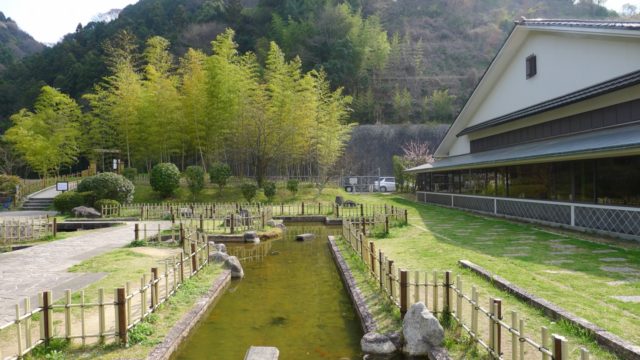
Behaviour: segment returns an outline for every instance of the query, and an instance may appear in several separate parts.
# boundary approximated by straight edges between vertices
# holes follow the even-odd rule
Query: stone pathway
[[[82,261],[128,244],[134,239],[134,223],[128,223],[124,225],[93,231],[88,233],[13,252],[0,254],[0,327],[15,318],[15,303],[22,302],[25,297],[30,297],[33,306],[37,306],[37,294],[44,290],[52,290],[55,299],[62,297],[64,290],[69,289],[73,291],[83,288],[103,277],[105,274],[87,273],[68,273],[67,269]],[[149,222],[147,226],[149,236],[155,235],[159,223],[162,229],[170,228],[170,222]]]

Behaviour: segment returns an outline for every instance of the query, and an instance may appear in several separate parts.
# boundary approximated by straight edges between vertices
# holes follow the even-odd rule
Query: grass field
[[[388,237],[375,240],[376,246],[402,267],[412,270],[451,270],[457,273],[467,274],[467,285],[471,282],[480,286],[483,292],[506,298],[504,307],[527,314],[531,326],[547,325],[554,331],[565,334],[584,335],[564,324],[551,323],[540,316],[538,312],[493,289],[483,280],[458,267],[457,262],[461,259],[470,260],[503,277],[533,294],[540,296],[572,312],[633,343],[640,343],[640,303],[629,301],[640,295],[640,246],[634,243],[604,239],[572,232],[560,231],[534,225],[481,216],[463,211],[416,203],[398,196],[378,195],[361,195],[357,200],[364,202],[374,202],[385,201],[408,208],[410,226],[393,229]],[[599,353],[596,358],[608,358],[607,354]],[[572,341],[581,341],[574,336]]]

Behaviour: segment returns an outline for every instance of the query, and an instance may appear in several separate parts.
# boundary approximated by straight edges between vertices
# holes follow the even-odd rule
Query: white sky
[[[87,24],[95,15],[106,12],[115,8],[123,8],[127,5],[135,3],[139,0],[0,0],[0,11],[17,22],[21,29],[33,36],[36,40],[46,43],[54,43],[58,41],[67,33],[74,32],[78,23]],[[640,0],[606,0],[605,6],[620,12],[623,5],[628,3],[635,5],[640,9]]]
[[[20,28],[33,36],[36,40],[46,43],[54,43],[58,41],[66,34],[75,31],[78,23],[87,24],[95,16],[115,8],[120,9],[130,4],[135,3],[139,0],[0,0],[0,11],[17,22]]]

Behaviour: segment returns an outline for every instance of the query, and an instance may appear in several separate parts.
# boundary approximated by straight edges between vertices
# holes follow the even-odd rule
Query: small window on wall
[[[531,78],[537,74],[537,62],[536,55],[532,54],[526,58],[526,77],[527,79]]]

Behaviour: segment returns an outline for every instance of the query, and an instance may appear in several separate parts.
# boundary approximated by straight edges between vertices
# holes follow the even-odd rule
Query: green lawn
[[[377,248],[381,249],[400,266],[412,270],[451,270],[465,275],[467,290],[471,283],[479,285],[483,293],[506,298],[503,307],[509,310],[513,309],[525,314],[532,330],[544,324],[559,333],[576,332],[561,324],[551,323],[529,307],[490,287],[485,281],[458,267],[457,262],[461,259],[470,260],[503,277],[533,294],[540,296],[592,322],[633,343],[640,342],[640,304],[618,300],[615,296],[640,296],[640,246],[632,243],[605,239],[494,218],[481,216],[463,211],[416,203],[398,196],[391,197],[379,194],[358,197],[361,202],[378,202],[383,200],[409,209],[410,226],[392,229],[389,237],[375,240]],[[597,358],[607,358],[606,354],[598,354]]]

